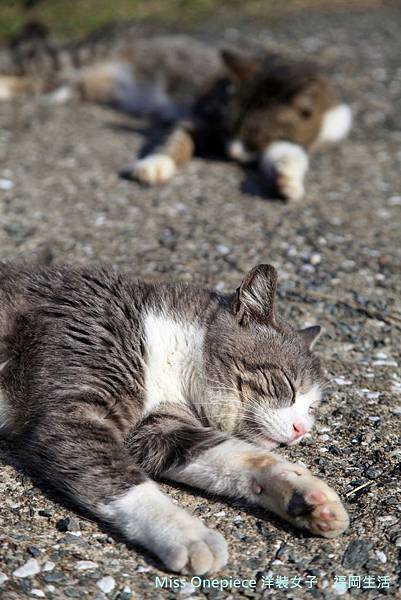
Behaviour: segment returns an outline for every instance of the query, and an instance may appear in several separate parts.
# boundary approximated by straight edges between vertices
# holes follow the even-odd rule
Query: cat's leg
[[[304,178],[308,168],[309,162],[308,155],[302,146],[286,141],[278,141],[269,145],[262,154],[260,160],[260,168],[262,172],[269,181],[273,181],[277,186],[279,192],[282,197],[289,200],[300,200],[304,195]]]
[[[227,548],[223,537],[218,532],[208,529],[202,522],[174,504],[140,468],[135,465],[116,432],[116,425],[101,417],[75,416],[66,416],[67,404],[63,414],[48,415],[20,440],[24,450],[25,460],[40,478],[66,495],[79,505],[118,530],[130,541],[141,545],[158,556],[169,570],[202,574],[220,569],[227,561]]]
[[[148,155],[138,160],[134,165],[132,175],[141,182],[149,185],[160,184],[164,183],[171,179],[176,172],[178,167],[182,166],[190,160],[194,152],[194,142],[190,133],[180,126],[176,126],[167,135],[163,142],[159,145]]]
[[[325,537],[336,537],[348,527],[349,521],[347,514],[336,492],[321,480],[315,477],[306,469],[254,445],[210,429],[199,426],[183,415],[175,418],[167,414],[151,415],[138,429],[131,432],[128,442],[131,452],[139,464],[147,465],[154,475],[161,476],[214,493],[236,498],[243,498],[249,502],[262,506],[298,527]]]
[[[0,101],[7,101],[12,99],[20,95],[29,93],[33,93],[38,91],[39,85],[35,84],[34,80],[28,77],[22,76],[10,76],[0,75]]]

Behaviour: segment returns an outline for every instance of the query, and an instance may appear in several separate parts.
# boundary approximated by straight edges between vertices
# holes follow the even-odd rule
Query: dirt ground
[[[280,309],[300,326],[319,322],[327,330],[317,345],[330,384],[313,435],[301,445],[281,453],[305,464],[337,489],[350,511],[351,527],[341,538],[329,541],[307,536],[265,513],[237,504],[165,486],[179,503],[225,534],[231,552],[225,571],[214,575],[217,583],[186,579],[182,588],[173,588],[174,579],[163,582],[169,589],[157,587],[165,573],[154,559],[114,538],[98,526],[51,499],[15,470],[11,448],[0,445],[0,598],[95,599],[222,598],[332,599],[338,596],[401,599],[400,560],[401,544],[400,503],[401,328],[400,283],[401,229],[401,10],[395,6],[364,10],[303,13],[274,22],[274,26],[247,32],[256,37],[273,39],[325,61],[355,113],[355,125],[349,140],[312,158],[305,200],[293,205],[267,198],[258,175],[230,163],[196,159],[164,188],[146,189],[117,175],[132,161],[143,142],[143,124],[105,109],[86,105],[50,106],[43,101],[27,99],[12,105],[0,104],[0,258],[29,255],[44,251],[49,262],[112,263],[138,276],[180,278],[230,291],[237,286],[244,272],[259,262],[272,262],[280,273]],[[232,577],[241,580],[239,589],[218,589],[232,584]],[[256,590],[245,587],[248,579],[257,580]],[[21,574],[17,570],[31,560]]]

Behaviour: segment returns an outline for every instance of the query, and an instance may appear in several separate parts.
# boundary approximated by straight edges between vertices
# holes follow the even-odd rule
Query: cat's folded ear
[[[231,76],[234,82],[242,82],[256,74],[260,70],[262,65],[260,60],[258,58],[247,55],[232,49],[223,49],[221,52],[221,57]]]
[[[253,268],[246,276],[237,290],[233,308],[235,314],[240,324],[247,324],[253,321],[265,324],[274,324],[274,308],[277,285],[277,270],[272,266],[267,264],[263,264]]]
[[[309,349],[312,349],[315,344],[320,336],[322,332],[322,328],[318,325],[314,326],[311,326],[297,331],[302,337]]]

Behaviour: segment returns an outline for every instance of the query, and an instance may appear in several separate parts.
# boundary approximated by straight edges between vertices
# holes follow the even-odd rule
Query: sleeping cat
[[[82,43],[63,46],[52,46],[41,29],[36,28],[27,36],[22,35],[13,45],[11,53],[4,53],[0,67],[0,98],[9,99],[21,92],[54,90],[53,99],[65,99],[75,92],[86,100],[111,104],[121,110],[169,123],[162,140],[149,155],[135,161],[131,174],[143,183],[158,184],[168,181],[180,166],[188,162],[194,153],[220,149],[231,159],[242,163],[255,162],[268,180],[275,183],[281,197],[294,200],[304,195],[304,178],[309,164],[308,149],[341,140],[348,134],[351,124],[351,109],[339,101],[331,83],[318,66],[308,61],[260,48],[245,52],[237,49],[219,49],[183,35],[141,36],[136,29],[127,41],[123,34],[115,34],[114,44],[107,44],[100,32]]]
[[[129,541],[138,543],[157,555],[169,570],[202,574],[220,569],[227,561],[227,548],[223,537],[170,501],[153,480],[162,477],[225,496],[240,498],[271,511],[296,526],[331,539],[347,529],[349,519],[336,492],[306,469],[269,451],[277,446],[295,444],[312,428],[321,393],[321,373],[318,359],[311,350],[320,328],[297,329],[280,318],[275,309],[277,274],[271,265],[260,265],[248,273],[235,293],[225,295],[181,283],[145,283],[103,268],[43,267],[20,267],[0,263],[0,432],[14,438],[22,459],[32,472],[100,519],[117,528]]]

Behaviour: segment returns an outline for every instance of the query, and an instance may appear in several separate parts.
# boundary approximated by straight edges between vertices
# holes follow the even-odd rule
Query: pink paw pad
[[[327,506],[320,511],[320,518],[324,519],[322,520],[330,521],[335,519],[335,515]]]
[[[327,497],[325,493],[321,491],[317,490],[308,494],[308,500],[309,500],[313,503],[321,504],[327,500]]]

